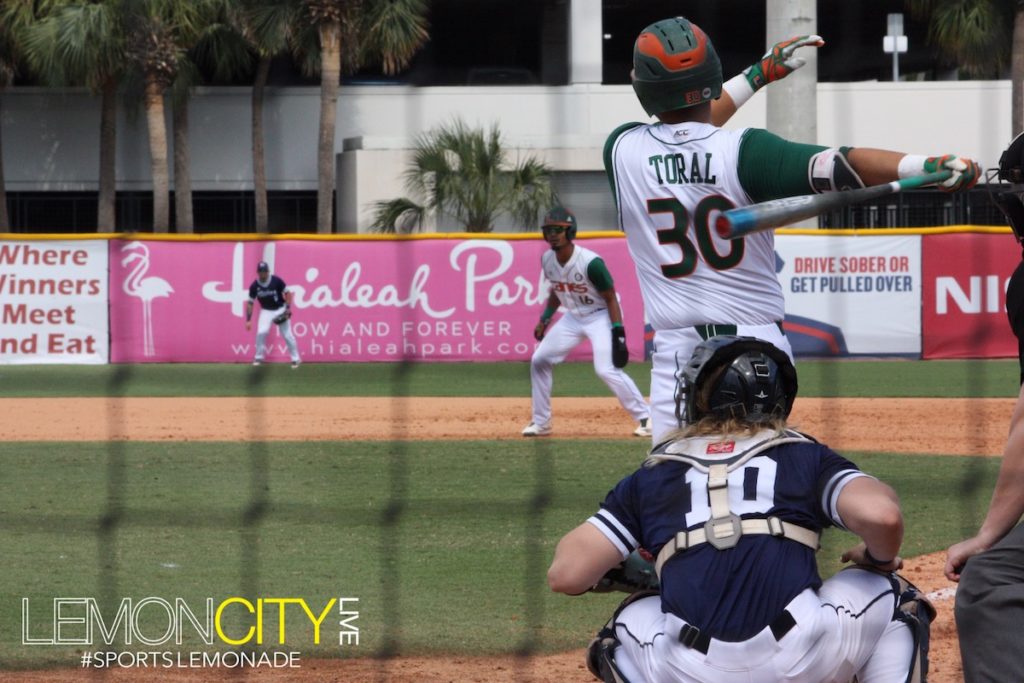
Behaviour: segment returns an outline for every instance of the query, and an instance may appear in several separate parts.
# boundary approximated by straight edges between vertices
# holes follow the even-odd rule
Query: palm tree
[[[82,84],[101,97],[99,160],[98,230],[116,232],[116,123],[118,86],[124,75],[124,40],[113,3],[100,0],[86,0],[71,3],[57,9],[27,29],[25,41],[25,52],[29,63],[42,81],[53,84]]]
[[[384,232],[405,232],[421,228],[427,216],[449,216],[461,223],[467,232],[491,232],[497,215],[508,214],[523,228],[534,226],[539,212],[550,207],[555,201],[550,168],[533,157],[527,157],[512,166],[496,125],[488,131],[468,128],[460,119],[425,133],[417,139],[409,167],[404,175],[406,188],[413,197],[377,202],[372,228]]]
[[[929,40],[950,56],[950,60],[970,76],[996,78],[1009,63],[1010,68],[1012,109],[1012,136],[1024,130],[1024,106],[1022,102],[1024,79],[1024,3],[1019,0],[904,0],[916,17],[927,19],[929,23]]]
[[[13,84],[23,58],[22,50],[25,31],[38,18],[47,14],[58,4],[55,0],[3,0],[0,4],[0,93]],[[2,140],[0,140],[0,232],[8,232],[10,228],[2,160]]]
[[[202,82],[204,74],[218,81],[228,80],[251,69],[252,56],[243,36],[239,33],[234,16],[237,10],[232,0],[207,0],[198,7],[204,13],[195,20],[196,32],[180,32],[176,37],[183,52],[179,61],[176,77],[171,87],[172,125],[174,139],[175,225],[177,232],[192,233],[194,228],[189,137],[189,104],[193,88]]]
[[[0,93],[13,83],[16,71],[17,57],[17,49],[10,25],[0,19]],[[0,232],[9,232],[10,228],[3,168],[2,137],[0,135]],[[2,119],[2,108],[0,108],[0,119]],[[2,133],[2,126],[0,126],[0,133]]]
[[[427,40],[425,0],[256,0],[249,0],[258,16],[268,13],[267,5],[275,5],[278,18],[286,23],[288,44],[301,60],[305,72],[310,75],[319,73],[321,82],[321,100],[318,139],[318,202],[317,219],[318,233],[333,232],[334,156],[337,100],[341,73],[354,71],[368,63],[381,63],[385,74],[394,74],[405,68],[415,53]]]
[[[292,32],[296,20],[294,8],[283,2],[270,2],[263,0],[240,0],[240,11],[235,13],[235,22],[257,59],[253,82],[251,102],[251,123],[255,230],[260,233],[267,233],[269,225],[265,156],[264,105],[265,88],[268,81],[272,57],[285,52],[292,42]]]
[[[142,80],[144,92],[143,101],[146,115],[153,187],[153,232],[167,232],[169,228],[169,192],[168,151],[164,102],[165,92],[176,80],[184,52],[183,44],[188,44],[192,36],[198,35],[204,22],[209,18],[210,0],[111,0],[120,10],[126,37],[126,55]]]

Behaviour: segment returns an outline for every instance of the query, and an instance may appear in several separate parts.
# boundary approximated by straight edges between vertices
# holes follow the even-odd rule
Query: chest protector
[[[783,520],[776,516],[741,518],[730,510],[728,492],[728,475],[758,454],[776,446],[788,443],[808,443],[813,440],[796,431],[787,429],[780,433],[773,430],[763,430],[750,437],[733,441],[733,454],[725,457],[708,454],[716,443],[724,443],[720,436],[691,438],[662,444],[655,448],[644,463],[650,465],[670,460],[684,463],[706,474],[711,515],[703,527],[689,531],[682,529],[663,547],[656,558],[655,569],[660,581],[662,566],[675,554],[707,542],[720,551],[735,546],[743,535],[770,535],[796,541],[817,551],[820,536],[818,532]]]

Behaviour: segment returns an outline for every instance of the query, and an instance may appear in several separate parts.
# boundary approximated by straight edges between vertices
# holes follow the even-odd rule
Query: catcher
[[[785,425],[797,391],[796,372],[787,355],[777,347],[752,337],[714,336],[699,344],[683,371],[692,390],[682,399],[688,425],[653,450],[642,467],[611,490],[598,512],[560,540],[547,577],[552,590],[573,595],[634,581],[638,588],[650,583],[628,555],[641,546],[653,552],[661,591],[635,592],[619,607],[588,649],[587,666],[602,681],[675,681],[719,683],[795,681],[849,681],[855,674],[860,683],[924,681],[931,608],[914,588],[894,573],[903,563],[898,554],[903,537],[903,520],[895,491],[827,447]],[[863,540],[841,556],[853,565],[823,582],[814,563],[820,532],[829,525],[847,529]]]
[[[257,266],[257,277],[249,287],[249,299],[246,306],[246,330],[251,330],[251,322],[255,301],[259,301],[261,309],[257,324],[256,350],[253,366],[261,366],[266,355],[266,339],[272,324],[276,324],[280,334],[285,341],[291,358],[291,369],[299,368],[300,359],[295,338],[290,325],[292,294],[282,279],[276,275],[271,275],[269,265],[261,260]]]

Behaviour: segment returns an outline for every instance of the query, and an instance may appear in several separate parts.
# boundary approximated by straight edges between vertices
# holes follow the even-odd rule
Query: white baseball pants
[[[561,363],[572,350],[586,339],[590,340],[593,352],[593,363],[596,374],[613,392],[623,407],[636,422],[649,417],[649,408],[641,393],[631,378],[621,369],[613,367],[611,356],[611,322],[607,310],[601,309],[582,317],[567,313],[549,327],[545,336],[536,349],[531,360],[532,404],[532,422],[539,426],[548,426],[551,421],[551,395],[554,365]]]
[[[257,323],[256,352],[254,360],[262,361],[266,354],[266,341],[275,316],[283,312],[283,309],[269,310],[261,308]],[[292,332],[289,319],[278,325],[279,333],[286,343],[292,362],[296,363],[300,361],[296,340]]]
[[[778,640],[768,627],[744,642],[711,641],[707,653],[684,646],[677,638],[684,622],[674,615],[662,613],[659,595],[642,599],[626,607],[615,621],[616,634],[621,643],[614,657],[624,676],[631,681],[690,683],[774,683],[792,681],[848,683],[856,673],[860,683],[904,683],[908,677],[914,641],[908,624],[893,620],[897,597],[889,580],[876,572],[855,568],[844,570],[825,581],[818,594],[808,588],[786,606],[797,624]]]
[[[676,403],[677,395],[682,386],[683,371],[697,345],[703,340],[695,327],[659,331],[655,333],[650,392],[652,437],[654,444],[658,444],[681,425],[676,413],[677,407]],[[738,325],[736,334],[740,336],[751,336],[771,343],[782,350],[792,359],[793,355],[789,341],[775,323],[764,325]],[[680,417],[683,408],[679,405]]]

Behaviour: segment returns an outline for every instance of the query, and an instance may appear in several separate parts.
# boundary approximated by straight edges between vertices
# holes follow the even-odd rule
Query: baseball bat
[[[753,233],[764,231],[816,216],[822,213],[860,202],[944,181],[950,178],[953,173],[950,169],[867,187],[838,192],[791,197],[767,201],[744,207],[728,210],[718,215],[715,222],[715,229],[720,238],[735,239]]]

